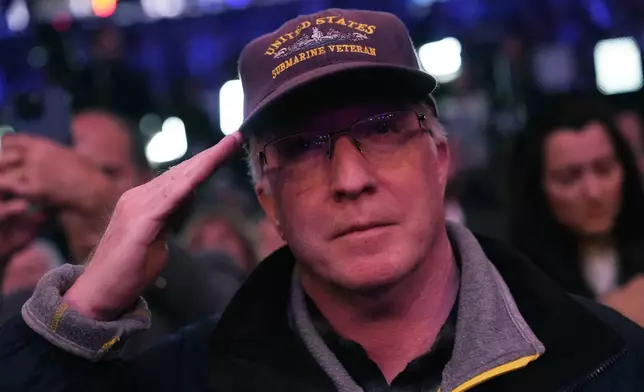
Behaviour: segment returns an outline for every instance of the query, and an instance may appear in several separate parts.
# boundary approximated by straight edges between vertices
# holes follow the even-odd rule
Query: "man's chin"
[[[381,269],[366,271],[345,271],[329,278],[337,285],[347,290],[369,294],[373,294],[386,291],[394,287],[402,281],[409,271],[398,268],[387,270]]]

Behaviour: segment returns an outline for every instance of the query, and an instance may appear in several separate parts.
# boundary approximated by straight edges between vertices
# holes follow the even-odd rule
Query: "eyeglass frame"
[[[357,124],[366,120],[391,114],[406,113],[414,113],[421,129],[428,132],[433,138],[433,131],[431,128],[423,129],[423,125],[428,118],[428,116],[412,109],[404,110],[385,112],[367,117],[356,120],[350,126],[331,132],[318,134],[318,136],[323,136],[328,138],[329,143],[327,155],[331,158],[332,144],[333,138],[338,135],[345,133],[351,137],[351,129]],[[260,152],[257,153],[262,173],[266,164],[267,164],[266,149],[269,145],[285,140],[297,135],[305,134],[308,132],[302,132],[298,133],[294,133],[273,139],[265,144]],[[354,143],[360,152],[362,152],[359,145],[356,142],[355,138],[352,137]]]

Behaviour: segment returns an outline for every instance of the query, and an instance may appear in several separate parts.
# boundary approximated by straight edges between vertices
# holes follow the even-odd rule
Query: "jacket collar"
[[[506,284],[495,267],[489,260],[473,234],[463,226],[449,222],[447,229],[451,245],[455,255],[460,261],[460,286],[454,350],[450,361],[443,371],[442,391],[463,390],[474,384],[483,382],[505,372],[514,371],[537,359],[546,349],[533,332],[523,318]]]
[[[543,356],[519,371],[509,373],[486,384],[484,389],[492,391],[501,390],[513,386],[517,390],[528,392],[566,390],[579,382],[625,350],[627,344],[617,333],[588,311],[583,306],[562,290],[529,260],[515,250],[494,240],[483,237],[476,237],[485,253],[500,273],[507,285],[524,319],[547,350]]]
[[[481,386],[483,390],[519,390],[526,392],[558,390],[574,384],[623,351],[625,343],[619,336],[560,289],[530,262],[510,248],[495,241],[478,237],[484,253],[500,274],[525,321],[538,340],[547,348],[547,352],[540,358],[524,368],[487,381]],[[212,345],[221,361],[227,361],[227,365],[221,368],[230,371],[241,364],[258,368],[270,367],[272,373],[307,374],[310,379],[315,377],[321,389],[325,386],[330,390],[334,390],[332,382],[312,357],[290,325],[288,316],[291,282],[295,261],[288,247],[284,247],[270,256],[258,266],[233,299],[224,313],[212,336]]]

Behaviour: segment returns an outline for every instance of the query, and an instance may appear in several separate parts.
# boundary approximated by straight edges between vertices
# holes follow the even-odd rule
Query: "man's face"
[[[543,185],[546,197],[557,220],[577,234],[583,236],[601,236],[610,234],[620,210],[623,174],[623,170],[616,157],[615,152],[603,126],[597,123],[592,123],[580,131],[563,129],[553,133],[544,142],[544,168]]]
[[[258,196],[266,212],[290,247],[304,271],[334,284],[353,290],[381,288],[398,282],[425,260],[436,234],[444,229],[443,199],[450,155],[444,141],[437,144],[427,130],[429,126],[426,120],[422,128],[414,112],[407,123],[410,136],[402,142],[386,146],[378,155],[359,139],[362,154],[348,135],[334,139],[332,156],[308,164],[309,170],[301,173],[293,167],[265,174],[257,187]],[[340,108],[319,110],[303,120],[289,126],[286,132],[315,134],[345,129],[358,120],[387,112],[411,109],[428,114],[427,110],[417,107],[383,104],[348,104]],[[263,144],[253,146],[255,152],[262,150]]]
[[[118,191],[122,193],[140,184],[144,181],[142,173],[133,162],[131,140],[127,131],[119,121],[107,113],[83,113],[75,117],[72,123],[73,149],[91,162],[113,181]]]

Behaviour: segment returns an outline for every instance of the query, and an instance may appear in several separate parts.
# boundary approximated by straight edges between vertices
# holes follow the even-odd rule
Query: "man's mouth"
[[[351,235],[356,234],[365,233],[371,231],[382,229],[392,225],[391,223],[377,222],[378,223],[358,224],[352,225],[342,230],[333,236],[334,239]]]

